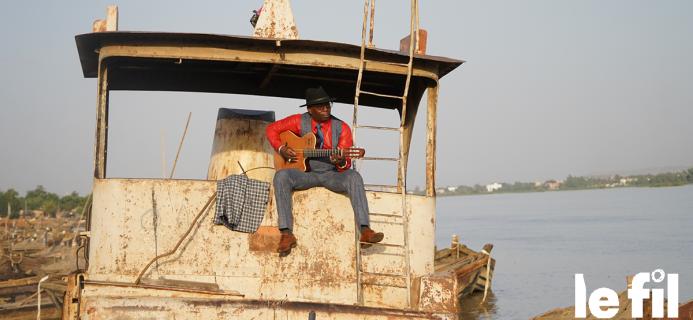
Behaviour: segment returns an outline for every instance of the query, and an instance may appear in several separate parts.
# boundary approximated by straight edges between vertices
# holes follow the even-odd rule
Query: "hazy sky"
[[[421,1],[421,26],[429,31],[428,53],[468,61],[441,81],[438,117],[438,185],[544,180],[575,174],[621,173],[658,168],[693,166],[693,1],[554,1]],[[63,194],[75,190],[87,193],[92,184],[96,80],[83,78],[73,36],[90,31],[92,20],[104,17],[107,1],[7,1],[0,12],[0,36],[3,40],[0,62],[0,191],[13,187],[23,192],[41,183],[49,190]],[[108,176],[162,177],[162,144],[169,170],[189,110],[193,118],[176,174],[177,178],[205,178],[218,107],[277,110],[278,118],[298,111],[299,100],[208,94],[112,92]],[[245,1],[116,1],[120,11],[120,30],[187,32],[250,35],[250,11],[262,5],[260,0]],[[301,38],[359,44],[362,1],[295,1],[293,7]],[[380,48],[397,49],[399,39],[408,32],[408,1],[377,1],[375,43]],[[409,185],[423,185],[423,113],[418,118]],[[369,150],[381,149],[398,142],[395,137],[373,139]],[[393,122],[393,112],[372,112],[374,122]],[[351,106],[335,106],[335,114],[350,122]],[[394,178],[394,169],[390,176],[372,173],[372,181]]]

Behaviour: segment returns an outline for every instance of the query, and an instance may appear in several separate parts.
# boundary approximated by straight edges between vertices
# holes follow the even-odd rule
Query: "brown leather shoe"
[[[289,233],[282,233],[281,235],[279,244],[277,252],[278,252],[280,257],[282,257],[286,256],[291,253],[292,248],[296,247],[297,245],[297,240],[295,236],[293,234]]]
[[[377,243],[383,240],[384,236],[385,235],[381,232],[376,232],[369,228],[370,227],[365,227],[361,232],[360,242],[362,243],[362,248],[367,248],[371,246],[369,243]]]

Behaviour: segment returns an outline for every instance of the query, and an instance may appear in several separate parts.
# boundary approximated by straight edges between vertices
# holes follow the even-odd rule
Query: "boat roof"
[[[303,99],[305,88],[321,85],[339,102],[353,104],[361,47],[356,45],[325,41],[276,39],[229,35],[189,33],[113,31],[82,34],[75,36],[84,78],[98,77],[99,58],[104,48],[112,49],[108,55],[102,55],[101,62],[109,66],[108,89],[113,90],[185,91],[245,94]],[[362,84],[362,90],[397,96],[401,95],[406,76],[407,53],[398,51],[374,48],[367,48],[365,52],[367,63]],[[426,88],[462,64],[463,60],[427,55],[415,55],[413,65],[414,70],[410,95],[421,96]],[[399,107],[391,97],[363,95],[358,104],[395,109]],[[232,56],[229,51],[246,52],[245,56]]]

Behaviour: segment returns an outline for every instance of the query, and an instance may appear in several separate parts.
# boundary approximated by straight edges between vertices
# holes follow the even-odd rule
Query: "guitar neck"
[[[340,154],[342,153],[342,149],[303,149],[303,154],[305,158],[328,158],[332,155],[336,154]]]

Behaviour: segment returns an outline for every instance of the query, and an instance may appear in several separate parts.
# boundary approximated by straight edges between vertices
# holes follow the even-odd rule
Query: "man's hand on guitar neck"
[[[330,158],[331,163],[341,168],[342,166],[343,168],[346,164],[346,157],[340,152],[341,153],[336,153],[331,155]]]
[[[279,147],[279,154],[288,162],[292,163],[297,161],[296,154],[296,152],[290,147],[286,144],[283,145]]]

